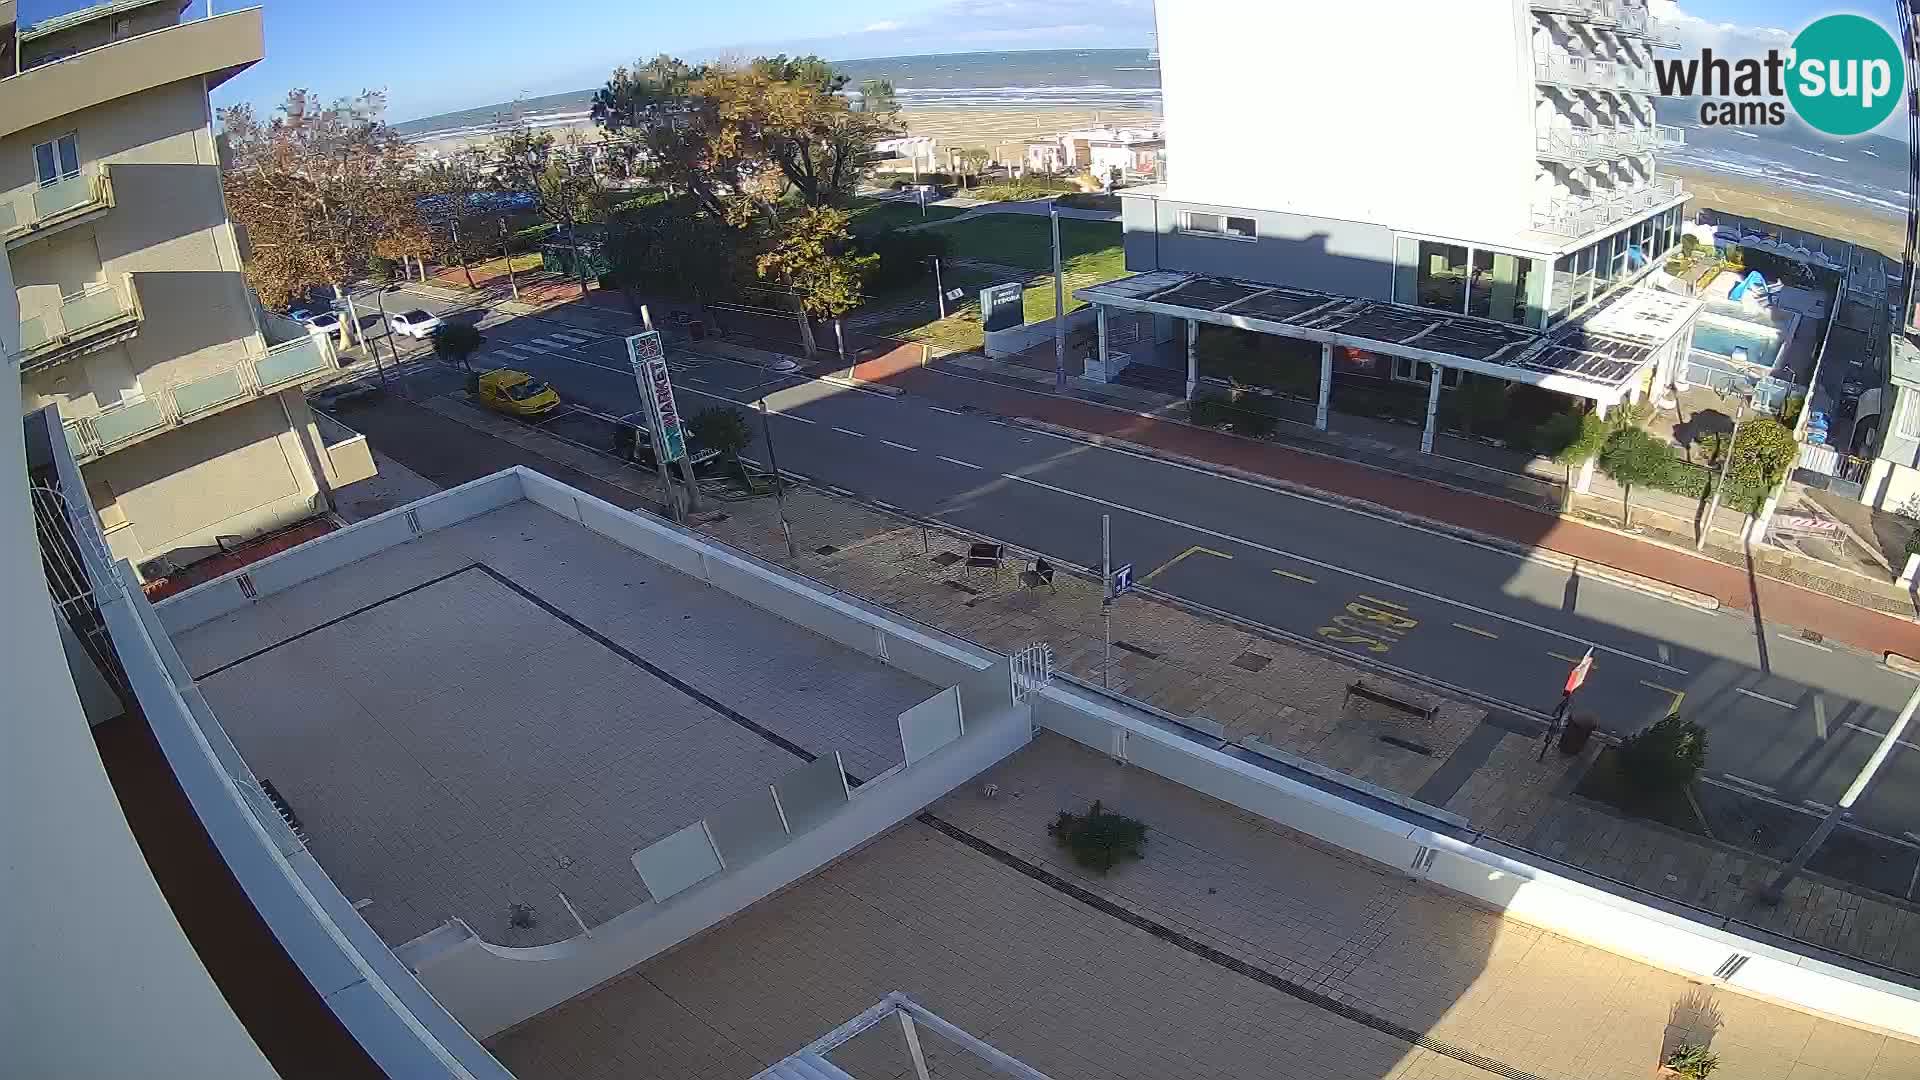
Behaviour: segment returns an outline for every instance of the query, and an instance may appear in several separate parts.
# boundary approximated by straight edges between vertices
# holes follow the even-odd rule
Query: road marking
[[[1722,773],[1724,779],[1745,787],[1771,794],[1776,794],[1776,788],[1729,773]]]
[[[1358,594],[1358,598],[1380,606],[1400,611],[1410,610],[1405,606],[1365,594]]]
[[[1497,640],[1499,635],[1489,631],[1455,621],[1452,625],[1456,628],[1485,638]]]
[[[1286,570],[1275,568],[1271,573],[1287,578],[1309,584],[1317,584],[1316,579],[1303,575],[1291,572]]]
[[[884,444],[895,448],[910,452],[918,452],[918,448],[889,440],[881,439],[880,441]]]
[[[781,416],[787,419],[807,424],[817,424],[817,421],[792,413],[776,410],[771,410],[772,414]]]
[[[967,415],[958,411],[937,406],[930,406],[926,406],[933,411],[956,416],[964,416]]]
[[[1671,695],[1673,699],[1666,715],[1674,715],[1678,713],[1681,703],[1686,695],[1685,691],[1678,690],[1659,684],[1644,680],[1639,680],[1641,685],[1657,691]]]
[[[1832,811],[1832,806],[1810,798],[1802,799],[1803,804],[1807,806],[1822,811],[1823,813]]]
[[[831,430],[845,434],[852,437],[863,438],[865,437],[864,433],[842,427],[835,426]]]
[[[939,460],[944,461],[965,468],[979,471],[982,467],[978,465],[951,457],[943,456],[939,456]]]
[[[1548,655],[1553,658],[1569,663],[1579,663],[1581,658],[1569,656],[1558,652],[1549,651]]]
[[[1842,725],[1846,728],[1874,736],[1876,738],[1885,738],[1886,732],[1878,731],[1866,726],[1849,722]],[[1920,745],[1904,740],[1896,740],[1897,745],[1911,749],[1920,750]]]
[[[1782,640],[1792,642],[1818,651],[1829,652],[1833,651],[1830,646],[1809,641],[1797,635],[1780,632],[1776,635]]]
[[[1005,478],[1135,515],[1223,540],[1418,596],[1604,652],[1643,663],[1680,675],[1689,674],[1685,669],[1575,636],[1567,633],[1450,598],[1233,535],[1060,487],[1012,473],[1002,473]]]
[[[1797,708],[1796,704],[1740,687],[1735,687],[1736,692],[1752,698],[1767,702],[1776,706],[1792,710]]]
[[[1233,555],[1196,545],[1189,547],[1180,553],[1139,579],[1139,584],[1145,585],[1151,582],[1157,576],[1189,557],[1198,554],[1204,554],[1232,561]]]
[[[1816,737],[1822,740],[1828,738],[1828,726],[1825,706],[1824,695],[1817,692],[1812,697],[1813,715],[1816,731]]]
[[[681,383],[686,385],[703,386],[708,385],[705,381],[687,376],[682,376]]]

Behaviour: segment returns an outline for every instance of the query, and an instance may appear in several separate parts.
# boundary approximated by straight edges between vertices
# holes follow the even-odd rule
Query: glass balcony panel
[[[246,394],[249,388],[240,369],[232,369],[175,386],[172,390],[176,412],[183,417],[236,399]]]
[[[109,287],[64,300],[61,306],[61,319],[68,334],[120,317],[128,311],[117,289]]]
[[[34,190],[33,197],[36,220],[43,220],[65,211],[92,201],[94,194],[94,177],[90,174],[83,174]]]
[[[259,386],[266,388],[321,372],[331,366],[324,344],[310,336],[303,339],[277,346],[258,362],[256,368]]]
[[[101,444],[107,447],[123,440],[158,428],[166,422],[166,418],[158,400],[150,399],[119,406],[102,412],[91,418]]]
[[[25,353],[44,345],[51,339],[45,318],[41,316],[35,316],[20,321],[20,352]]]

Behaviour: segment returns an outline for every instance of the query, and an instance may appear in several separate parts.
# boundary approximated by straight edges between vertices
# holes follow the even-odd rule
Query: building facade
[[[0,3],[0,226],[20,317],[0,334],[18,369],[25,408],[56,405],[112,550],[150,575],[190,563],[227,545],[326,510],[328,498],[319,441],[301,389],[338,366],[327,342],[301,334],[283,343],[269,343],[244,277],[241,246],[225,206],[208,92],[264,56],[259,8],[182,22],[182,0],[116,0],[27,26],[17,25],[13,2]]]

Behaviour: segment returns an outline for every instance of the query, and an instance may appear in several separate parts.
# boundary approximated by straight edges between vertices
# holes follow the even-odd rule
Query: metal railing
[[[142,317],[137,292],[128,274],[123,284],[109,283],[100,284],[77,296],[63,298],[58,307],[21,320],[18,355],[25,369],[65,346],[77,343],[127,320],[137,321]]]
[[[157,431],[175,428],[238,402],[256,399],[317,375],[333,371],[337,366],[331,341],[311,336],[273,347],[263,355],[220,371],[163,387],[139,399],[122,402],[95,414],[64,420],[70,449],[75,459],[83,461],[112,451],[120,444]]]
[[[1624,156],[1643,154],[1684,144],[1684,131],[1668,124],[1617,128],[1585,126],[1554,130],[1536,136],[1536,156],[1579,164],[1609,160]]]
[[[1573,196],[1536,209],[1533,215],[1533,227],[1537,230],[1574,238],[1583,237],[1611,225],[1625,220],[1679,196],[1682,188],[1676,178],[1656,177],[1642,185],[1592,196]]]
[[[91,210],[114,205],[109,166],[100,165],[58,182],[0,197],[0,236],[10,241],[18,240],[65,217],[73,217]]]
[[[1652,33],[1657,25],[1645,6],[1622,3],[1618,0],[1532,0],[1531,9],[1536,12],[1573,17],[1627,34],[1644,36]]]
[[[1653,81],[1649,70],[1636,63],[1582,56],[1557,57],[1548,55],[1535,61],[1535,81],[1594,89],[1649,93],[1653,91]]]

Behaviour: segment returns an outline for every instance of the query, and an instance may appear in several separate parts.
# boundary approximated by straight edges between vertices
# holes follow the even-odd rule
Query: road
[[[908,395],[896,397],[766,371],[730,361],[682,355],[674,378],[686,412],[713,403],[768,402],[782,468],[831,486],[1084,566],[1099,566],[1101,516],[1111,515],[1115,565],[1132,563],[1136,581],[1196,603],[1333,646],[1373,663],[1537,714],[1551,709],[1572,662],[1592,647],[1596,665],[1576,707],[1618,734],[1634,731],[1677,706],[1710,731],[1709,780],[1725,791],[1807,813],[1844,791],[1913,687],[1912,680],[1853,650],[1812,642],[1739,611],[1707,611],[1568,569],[1239,479],[1040,432]],[[639,407],[622,343],[533,318],[493,324],[478,365],[518,367],[550,381],[570,404],[618,416]],[[1919,846],[1920,740],[1898,747],[1857,812],[1858,824],[1908,848]]]

